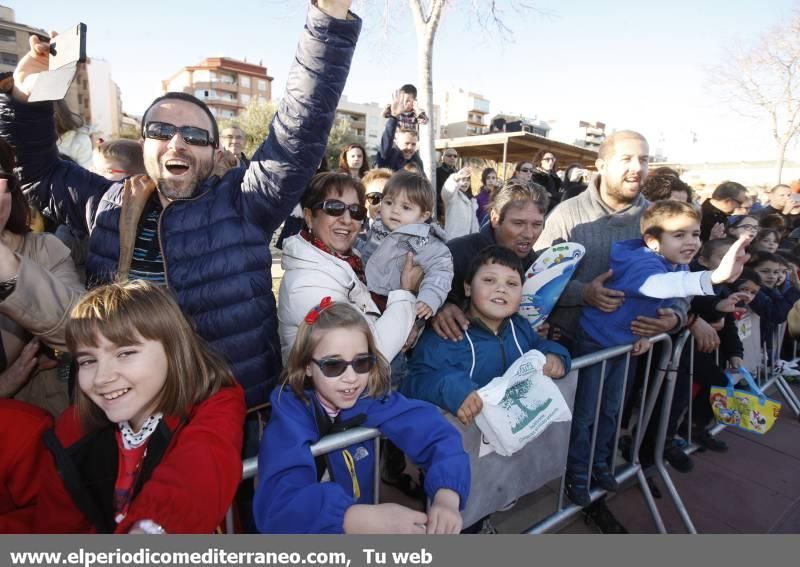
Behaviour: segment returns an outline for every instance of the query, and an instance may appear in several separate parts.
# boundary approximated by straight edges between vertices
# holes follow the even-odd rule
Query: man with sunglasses
[[[253,157],[249,168],[231,168],[220,178],[213,168],[222,156],[217,122],[204,103],[185,93],[169,93],[156,100],[142,117],[143,150],[146,174],[114,183],[57,157],[52,103],[26,103],[32,82],[48,65],[48,43],[31,36],[31,52],[22,59],[14,72],[13,85],[0,84],[11,96],[0,94],[0,135],[15,146],[26,193],[32,204],[55,211],[57,219],[91,236],[87,272],[91,286],[117,279],[140,278],[167,284],[204,339],[230,363],[235,376],[245,389],[248,406],[264,403],[281,367],[275,300],[272,293],[270,236],[294,207],[322,159],[338,101],[345,83],[362,22],[349,11],[351,0],[313,0],[288,78],[286,91],[266,139]]]
[[[717,231],[724,235],[724,228],[727,224],[728,217],[733,214],[734,210],[748,199],[746,187],[736,182],[728,181],[719,185],[713,192],[711,197],[701,205],[702,214],[700,239],[705,242],[710,239],[713,229],[718,226]]]

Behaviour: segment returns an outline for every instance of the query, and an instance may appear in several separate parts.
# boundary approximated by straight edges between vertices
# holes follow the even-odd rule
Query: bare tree
[[[787,148],[800,130],[800,11],[788,22],[774,27],[760,37],[756,45],[750,50],[731,54],[728,62],[712,71],[719,87],[724,88],[732,109],[745,116],[761,119],[767,118],[771,134],[775,143],[776,183],[781,183],[782,171]]]
[[[437,31],[446,6],[463,6],[469,4],[470,14],[484,31],[497,30],[504,39],[511,39],[513,30],[506,24],[506,11],[519,12],[532,9],[533,5],[529,2],[513,0],[408,0],[414,20],[417,42],[418,84],[420,107],[426,109],[433,118],[433,47]],[[435,133],[433,129],[434,120],[430,119],[426,125],[420,127],[420,141],[419,150],[425,171],[429,172],[432,185],[436,185]]]

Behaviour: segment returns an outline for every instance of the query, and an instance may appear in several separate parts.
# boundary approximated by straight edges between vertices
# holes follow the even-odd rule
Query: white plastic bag
[[[539,351],[531,350],[515,361],[503,376],[495,378],[478,391],[483,403],[483,408],[476,418],[476,424],[483,434],[490,447],[500,455],[509,456],[540,435],[551,423],[571,420],[571,412],[559,389],[550,378],[541,373],[545,363],[545,356]]]

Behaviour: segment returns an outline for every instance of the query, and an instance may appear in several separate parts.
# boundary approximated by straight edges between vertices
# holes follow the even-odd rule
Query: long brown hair
[[[352,149],[356,148],[360,150],[363,157],[362,164],[358,171],[359,179],[362,179],[370,169],[369,162],[365,148],[361,144],[353,143],[345,147],[340,154],[339,165],[339,169],[344,172],[349,174],[350,170],[347,161],[347,153]]]
[[[85,346],[97,347],[100,334],[115,345],[131,345],[142,339],[161,342],[167,357],[167,376],[154,411],[169,415],[181,415],[195,405],[215,394],[223,387],[235,384],[230,368],[218,355],[214,354],[197,334],[167,289],[144,281],[131,281],[98,287],[87,293],[72,310],[66,326],[66,345],[72,353]],[[108,423],[105,413],[76,386],[76,404],[81,421],[88,430],[96,429]]]
[[[307,400],[304,391],[313,388],[312,378],[306,374],[306,367],[311,361],[314,351],[325,333],[341,329],[354,329],[363,332],[367,341],[369,353],[376,355],[378,363],[369,372],[366,392],[368,396],[379,397],[389,392],[390,384],[390,375],[389,364],[386,359],[378,350],[370,328],[364,316],[348,303],[334,303],[322,309],[314,322],[310,324],[303,320],[300,325],[283,373],[282,380],[283,385],[289,387],[300,399]]]

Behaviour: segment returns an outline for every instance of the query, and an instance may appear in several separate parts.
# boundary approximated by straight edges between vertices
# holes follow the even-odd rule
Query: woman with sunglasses
[[[393,172],[389,169],[385,168],[375,168],[368,171],[361,180],[365,188],[369,224],[380,218],[380,207],[383,196],[383,189]]]
[[[60,378],[56,368],[57,361],[52,356],[41,356],[46,348],[51,354],[54,349],[66,351],[64,332],[66,314],[84,291],[68,248],[52,234],[30,232],[28,203],[13,172],[14,156],[12,148],[4,141],[0,139],[0,330],[0,398],[15,398],[41,407],[57,417],[69,404],[67,383]]]
[[[528,161],[517,162],[515,167],[512,179],[509,181],[513,181],[524,186],[528,186],[533,176],[535,169],[532,162]]]
[[[551,209],[561,201],[563,181],[558,177],[556,171],[557,159],[551,150],[542,150],[538,152],[535,160],[538,165],[532,175],[532,181],[541,185],[547,190],[550,196],[550,207]]]
[[[282,385],[273,391],[271,418],[265,429],[259,454],[259,478],[253,508],[257,529],[263,533],[459,533],[462,525],[460,510],[465,506],[470,486],[469,460],[463,449],[460,433],[431,405],[391,392],[388,363],[378,347],[369,325],[361,313],[346,302],[340,303],[325,297],[303,317],[283,374]],[[400,447],[426,472],[425,492],[430,504],[426,514],[398,504],[374,504],[374,475],[377,462],[372,439],[357,443],[315,459],[308,447],[327,434],[339,432],[357,426],[374,427]]]
[[[364,184],[345,173],[326,173],[315,176],[301,199],[305,226],[299,235],[286,239],[281,262],[284,273],[279,292],[278,310],[279,332],[284,363],[294,343],[298,328],[308,311],[324,297],[329,296],[338,302],[351,304],[364,316],[375,336],[380,353],[388,360],[392,360],[401,350],[412,332],[416,310],[416,298],[414,294],[422,278],[422,269],[414,265],[409,254],[401,276],[401,289],[389,293],[386,308],[382,315],[374,302],[367,287],[363,264],[359,255],[352,250],[366,215]]]

